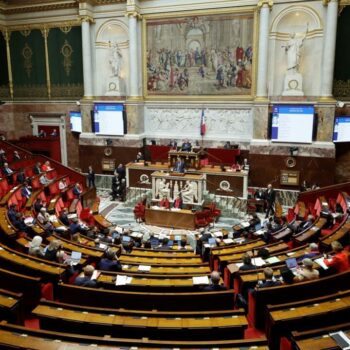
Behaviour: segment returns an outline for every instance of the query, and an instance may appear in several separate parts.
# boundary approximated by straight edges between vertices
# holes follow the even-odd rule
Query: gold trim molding
[[[25,31],[37,29],[41,30],[48,29],[64,27],[80,26],[82,22],[78,19],[76,20],[59,22],[41,23],[27,24],[19,26],[19,25],[0,26],[0,30],[2,31],[7,30],[10,32],[15,31]]]
[[[0,4],[0,12],[6,15],[11,14],[48,11],[54,11],[64,9],[78,8],[78,3],[74,0],[55,1],[51,3],[48,1],[43,4],[43,1],[32,0],[29,5],[27,1],[18,1],[15,3],[6,4]]]
[[[125,16],[128,17],[133,17],[137,19],[138,20],[142,20],[142,15],[141,15],[136,11],[128,11]]]
[[[268,5],[270,9],[272,8],[274,3],[273,4],[273,0],[259,0],[257,5],[258,9],[261,9],[264,5]]]

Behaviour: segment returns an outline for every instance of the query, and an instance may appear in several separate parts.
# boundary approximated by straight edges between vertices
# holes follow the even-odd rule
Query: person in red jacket
[[[338,272],[343,272],[348,270],[350,266],[349,263],[349,257],[347,252],[343,250],[343,248],[342,244],[337,241],[335,241],[331,243],[332,249],[335,253],[332,257],[323,259],[325,263],[328,267],[332,267]]]
[[[167,197],[168,196],[163,196],[162,200],[160,201],[159,205],[161,208],[170,209],[170,203]]]

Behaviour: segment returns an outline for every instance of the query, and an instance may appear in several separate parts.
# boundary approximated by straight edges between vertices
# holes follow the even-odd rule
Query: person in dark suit
[[[37,162],[33,168],[33,173],[37,175],[41,173],[42,172],[41,169],[41,163],[39,162]]]
[[[162,243],[163,244],[155,249],[156,250],[162,251],[166,250],[169,250],[168,244],[169,240],[166,236],[164,239],[163,237]]]
[[[70,224],[68,216],[68,212],[67,208],[63,208],[63,209],[60,213],[59,217],[58,218],[61,223],[66,226],[69,226]]]
[[[126,171],[124,166],[121,162],[115,170],[114,175],[119,177],[118,178],[119,180],[124,179],[126,176]]]
[[[21,190],[21,193],[22,197],[26,198],[27,199],[31,196],[32,192],[32,191],[27,182],[25,182]]]
[[[273,277],[273,270],[270,268],[268,267],[264,269],[264,271],[265,281],[259,281],[257,285],[258,288],[264,288],[277,286],[281,285],[281,282]]]
[[[15,204],[11,204],[7,213],[8,218],[12,224],[16,221],[16,216],[17,212],[16,210],[16,206]]]
[[[16,179],[16,181],[21,184],[23,184],[25,182],[26,178],[25,174],[24,173],[23,168],[19,168],[21,169],[17,172]]]
[[[182,199],[180,195],[178,195],[175,199],[173,204],[173,208],[180,209],[182,209],[183,203]]]
[[[214,270],[211,274],[211,284],[203,288],[203,291],[215,291],[226,290],[226,288],[224,285],[220,285],[220,276],[219,272],[215,271]]]
[[[244,265],[240,266],[239,271],[244,271],[253,270],[257,269],[257,266],[253,264],[252,265],[252,260],[250,256],[248,254],[244,254],[243,257],[242,262],[243,260],[243,264]]]
[[[189,152],[192,150],[192,146],[188,139],[186,139],[182,145],[181,148],[182,151]]]
[[[173,170],[174,172],[183,173],[185,172],[185,163],[182,158],[178,157],[176,162],[175,162]]]
[[[88,186],[91,187],[95,187],[95,173],[91,165],[89,165],[88,170],[87,176],[88,182]]]
[[[118,259],[117,258],[116,254],[113,250],[109,249],[108,249],[105,254],[105,258],[102,258],[99,264],[99,269],[105,271],[122,271],[122,267]]]
[[[274,208],[276,196],[276,193],[271,184],[268,184],[267,189],[265,193],[266,204],[267,206],[266,210],[266,214],[265,218],[268,218],[270,214],[270,211],[273,215],[274,213]]]
[[[74,284],[78,286],[91,287],[97,287],[98,285],[98,283],[96,279],[92,279],[95,270],[94,267],[91,265],[87,265],[84,269],[84,276],[78,277],[75,280]],[[98,278],[98,276],[95,277]]]
[[[175,140],[171,140],[169,144],[167,145],[169,146],[173,149],[175,149],[176,151],[177,147],[177,142]]]

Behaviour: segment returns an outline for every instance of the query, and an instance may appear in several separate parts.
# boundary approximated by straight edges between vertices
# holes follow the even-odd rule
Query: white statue
[[[122,55],[117,43],[111,45],[111,53],[109,61],[110,64],[112,69],[112,76],[115,77],[120,77],[120,73],[121,65]]]
[[[196,182],[192,181],[193,182],[187,181],[186,182],[186,183],[181,192],[182,192],[182,196],[184,204],[185,203],[191,203],[195,201],[197,201],[197,186]]]
[[[156,192],[158,197],[161,198],[164,196],[170,197],[170,192],[169,183],[166,183],[165,179],[163,178],[158,181],[158,188]]]
[[[294,32],[290,34],[290,38],[286,45],[282,46],[283,47],[284,47],[287,54],[287,70],[292,73],[298,73],[301,54],[301,49],[302,47],[308,31],[308,27],[307,26],[305,33],[296,33]]]

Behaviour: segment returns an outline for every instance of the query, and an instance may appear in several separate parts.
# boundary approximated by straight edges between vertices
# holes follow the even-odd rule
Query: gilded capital
[[[137,19],[137,20],[141,20],[142,19],[142,15],[140,14],[136,11],[129,11],[126,13],[126,17],[133,17]]]
[[[258,9],[261,9],[264,5],[268,5],[270,9],[272,8],[273,4],[273,0],[259,0],[257,5]]]
[[[79,21],[82,23],[85,22],[94,23],[94,19],[90,16],[86,15],[83,15],[79,17]]]
[[[42,36],[46,39],[47,39],[49,32],[49,28],[45,27],[41,28],[40,28]]]

